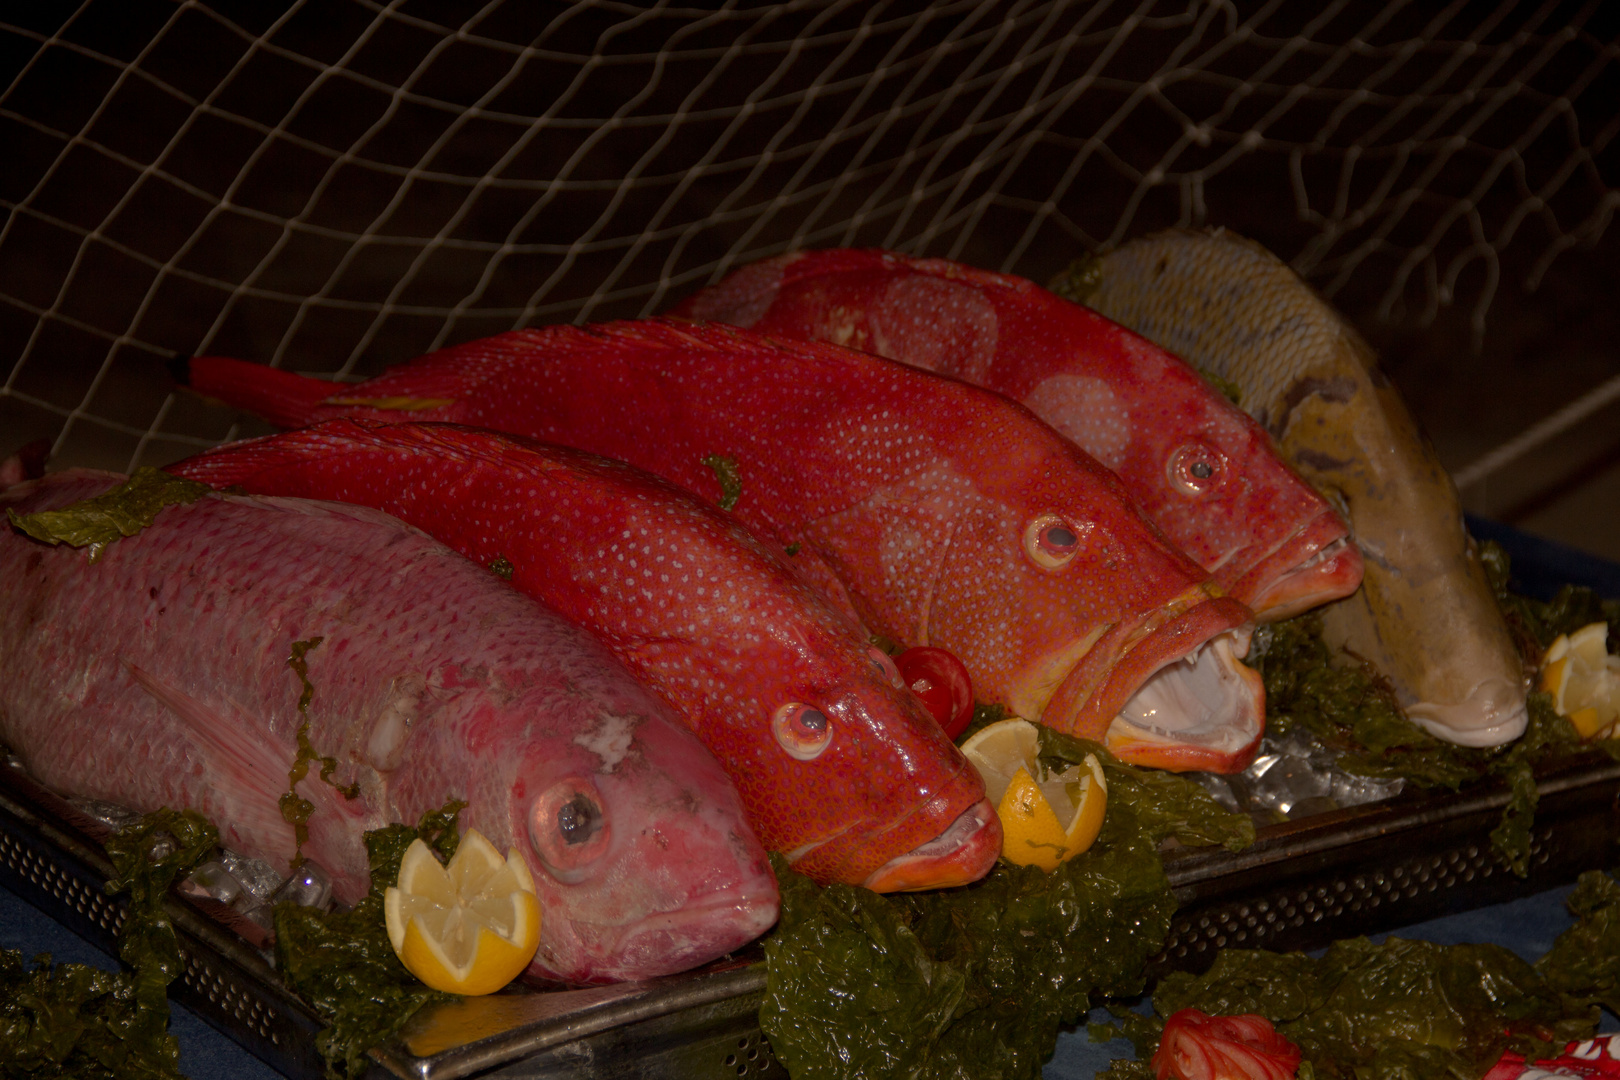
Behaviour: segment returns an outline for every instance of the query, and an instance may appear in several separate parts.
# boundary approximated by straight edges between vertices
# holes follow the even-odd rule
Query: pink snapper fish
[[[371,509],[303,500],[205,495],[193,504],[164,508],[146,530],[108,544],[93,564],[82,551],[41,543],[8,526],[0,534],[0,572],[8,601],[0,609],[0,664],[8,673],[0,736],[39,781],[66,795],[107,800],[139,810],[195,808],[217,823],[223,844],[286,871],[295,852],[294,830],[278,809],[298,745],[300,680],[287,663],[292,642],[323,638],[304,658],[314,694],[307,711],[309,743],[338,762],[334,782],[359,788],[350,800],[311,773],[296,790],[315,805],[303,851],[332,874],[336,896],[352,904],[370,885],[362,833],[396,821],[413,821],[453,796],[469,803],[460,818],[504,851],[515,846],[529,864],[544,916],[533,973],[574,982],[640,979],[684,970],[739,948],[768,929],[778,913],[776,883],[731,783],[709,752],[590,636],[417,530]],[[65,507],[117,485],[114,474],[68,471],[0,491],[0,505],[22,515]]]

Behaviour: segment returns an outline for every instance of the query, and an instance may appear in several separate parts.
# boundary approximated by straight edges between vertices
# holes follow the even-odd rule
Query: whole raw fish
[[[727,768],[762,843],[820,881],[840,881],[884,891],[941,887],[976,880],[991,868],[1001,848],[999,824],[979,777],[859,625],[795,575],[783,555],[758,542],[735,518],[636,468],[594,455],[489,431],[444,424],[388,424],[342,418],[284,434],[228,445],[169,467],[170,472],[219,487],[238,484],[251,493],[339,499],[381,509],[423,529],[481,565],[499,565],[513,585],[591,631],[667,702]]]
[[[1304,476],[1343,505],[1367,566],[1361,592],[1323,610],[1326,637],[1368,659],[1391,678],[1410,717],[1438,736],[1468,746],[1491,746],[1517,738],[1527,725],[1524,671],[1465,530],[1457,491],[1363,339],[1285,264],[1260,246],[1230,233],[1175,231],[1128,243],[1100,260],[1100,283],[1085,302],[1241,388],[1244,407],[1274,436],[1283,452]]]
[[[1361,579],[1361,555],[1346,539],[1348,528],[1331,506],[1280,459],[1265,432],[1188,365],[1132,331],[1020,278],[988,273],[941,259],[916,259],[885,251],[836,249],[792,254],[756,263],[676,306],[671,315],[748,327],[773,337],[834,342],[962,379],[1017,399],[1119,476],[1138,505],[1167,535],[1263,621],[1277,620],[1354,592]]]
[[[68,794],[145,809],[194,807],[218,823],[223,843],[285,869],[294,853],[294,831],[277,809],[297,747],[301,682],[287,663],[292,642],[323,638],[305,657],[314,694],[308,708],[309,742],[338,761],[334,782],[359,786],[351,801],[310,773],[297,790],[315,805],[303,851],[331,873],[337,896],[352,903],[369,885],[362,831],[417,817],[454,796],[469,802],[460,821],[528,859],[543,912],[541,944],[532,971],[575,982],[641,978],[682,970],[733,950],[768,929],[778,909],[774,879],[728,779],[708,752],[593,638],[422,533],[371,509],[294,499],[206,496],[190,505],[165,508],[145,531],[107,545],[93,564],[82,551],[40,543],[7,525],[0,536],[0,667],[7,672],[0,735],[40,781]],[[113,474],[74,471],[0,491],[0,505],[23,514],[62,507],[116,485]]]
[[[195,389],[290,426],[348,414],[384,419],[443,419],[515,432],[629,461],[715,502],[727,496],[723,475],[735,482],[735,514],[759,536],[795,552],[795,563],[829,589],[843,593],[869,627],[905,645],[938,645],[961,657],[980,692],[1023,716],[1106,741],[1128,760],[1179,768],[1240,769],[1251,758],[1263,725],[1263,690],[1256,674],[1239,663],[1250,634],[1249,613],[1139,515],[1112,474],[1015,403],[967,384],[833,345],[775,342],[742,330],[654,320],[581,328],[564,326],[509,333],[434,353],[366,383],[341,387],[218,357],[192,359],[187,376]]]

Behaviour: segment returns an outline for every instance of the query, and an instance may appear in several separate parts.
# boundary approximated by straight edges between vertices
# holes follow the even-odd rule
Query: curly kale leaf
[[[415,828],[397,824],[365,834],[371,865],[371,891],[347,912],[326,912],[285,902],[275,908],[277,966],[288,983],[313,1005],[326,1025],[317,1038],[317,1048],[326,1062],[328,1077],[359,1078],[369,1066],[367,1051],[393,1037],[422,1006],[430,1002],[454,1000],[454,996],[430,990],[405,969],[387,938],[383,902],[387,887],[395,883],[405,849],[419,836],[442,854],[453,853],[458,836],[453,822],[465,803],[455,801],[425,815]]]
[[[89,547],[89,561],[96,562],[106,545],[120,538],[134,535],[152,524],[157,514],[167,506],[190,504],[213,490],[207,485],[170,475],[154,467],[139,468],[125,483],[102,494],[57,510],[21,515],[10,509],[6,512],[11,523],[32,538],[53,545],[64,543],[74,547]]]
[[[1181,835],[1185,841],[1239,844],[1254,834],[1248,819],[1222,812],[1195,784],[1175,777],[1162,785],[1147,772],[1119,763],[1094,743],[1043,734],[1043,752],[1050,766],[1096,753],[1105,766],[1110,795],[1103,830],[1093,847],[1050,873],[1001,862],[980,882],[954,889],[888,896],[840,885],[821,889],[778,864],[784,899],[778,930],[767,940],[768,986],[760,1020],[778,1055],[799,1080],[856,1076],[913,1080],[969,1076],[994,1080],[1038,1077],[1063,1027],[1077,1023],[1096,996],[1140,993],[1145,962],[1162,947],[1175,906],[1157,849],[1164,835]]]

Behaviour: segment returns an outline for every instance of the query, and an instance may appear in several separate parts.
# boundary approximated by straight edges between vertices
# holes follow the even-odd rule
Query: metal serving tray
[[[1219,946],[1305,949],[1527,894],[1572,881],[1582,870],[1614,864],[1620,840],[1620,765],[1591,753],[1542,774],[1528,878],[1517,878],[1494,858],[1488,838],[1508,797],[1504,787],[1436,797],[1408,796],[1268,827],[1246,852],[1170,848],[1165,866],[1180,905],[1166,949],[1150,963],[1150,974],[1207,968]],[[395,1042],[375,1052],[372,1075],[442,1080],[473,1075],[545,1078],[717,1078],[786,1076],[756,1022],[765,972],[756,952],[670,979],[579,990],[536,991],[528,988],[424,1011]],[[169,903],[186,963],[173,995],[273,1067],[294,1077],[320,1077],[315,1015],[277,977],[266,954],[225,925],[226,909],[174,897]],[[102,892],[111,870],[98,842],[105,829],[13,768],[0,769],[0,882],[111,952],[124,906]]]

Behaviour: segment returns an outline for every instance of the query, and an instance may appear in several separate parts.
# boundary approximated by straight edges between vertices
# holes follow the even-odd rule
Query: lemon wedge
[[[465,995],[487,994],[502,988],[528,966],[539,945],[541,914],[530,871],[514,848],[504,859],[491,843],[476,830],[467,830],[448,866],[441,864],[423,840],[412,841],[402,860],[398,883],[385,893],[385,921],[391,944],[406,968],[433,989]]]
[[[1541,688],[1553,695],[1555,711],[1569,718],[1582,737],[1588,739],[1610,733],[1620,715],[1620,657],[1611,656],[1607,649],[1608,623],[1596,621],[1568,635],[1559,636],[1546,651],[1541,677]]]
[[[984,779],[989,800],[996,806],[1003,830],[1003,857],[1014,864],[1037,866],[1047,871],[1089,848],[1100,832],[1106,808],[1106,783],[1100,761],[1088,754],[1082,765],[1037,781],[1040,771],[1036,758],[1038,735],[1036,725],[1015,717],[988,726],[969,739],[960,749]]]

